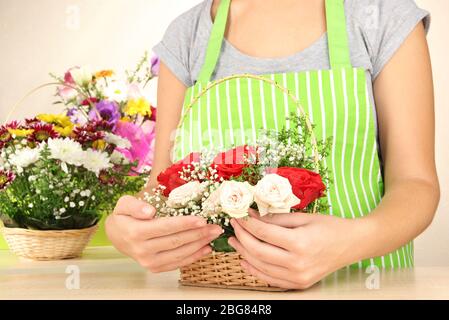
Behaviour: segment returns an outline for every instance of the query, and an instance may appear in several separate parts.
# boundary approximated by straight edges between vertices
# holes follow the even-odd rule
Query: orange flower
[[[115,74],[113,70],[101,70],[103,71],[98,71],[100,72],[95,73],[95,78],[106,78],[111,77]]]

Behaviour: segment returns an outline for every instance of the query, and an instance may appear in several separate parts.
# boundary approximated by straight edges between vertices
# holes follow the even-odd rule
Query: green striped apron
[[[344,7],[344,0],[326,0],[327,29],[331,70],[321,70],[304,72],[263,75],[286,88],[297,97],[314,126],[317,139],[332,139],[332,149],[325,161],[332,183],[329,187],[327,198],[330,207],[329,211],[321,213],[349,219],[359,218],[370,213],[381,201],[384,190],[376,132],[374,109],[370,100],[367,78],[365,70],[352,67],[350,57]],[[204,150],[209,148],[220,149],[227,149],[235,146],[254,143],[257,138],[259,129],[281,129],[285,126],[289,127],[288,115],[296,111],[296,106],[282,92],[278,91],[271,85],[259,80],[239,77],[218,83],[201,96],[185,114],[186,106],[191,105],[205,88],[215,83],[211,79],[221,52],[231,0],[221,0],[207,49],[205,62],[195,85],[187,90],[184,107],[185,116],[181,121],[176,137],[174,149],[175,159],[182,159],[191,152]],[[372,258],[359,262],[350,267],[361,268],[376,266],[383,268],[401,268],[413,266],[413,242],[385,256]]]

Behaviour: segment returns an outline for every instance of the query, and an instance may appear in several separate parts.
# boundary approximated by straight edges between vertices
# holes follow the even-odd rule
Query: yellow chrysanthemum
[[[69,117],[63,114],[41,114],[36,117],[36,118],[46,123],[52,124],[56,127],[53,129],[61,135],[65,137],[70,136],[72,133],[74,126]]]
[[[131,99],[127,104],[124,109],[125,114],[130,115],[128,116],[133,116],[138,114],[144,116],[151,116],[151,106],[149,102],[144,98],[142,97],[143,98],[135,99]]]
[[[100,71],[96,73],[95,74],[95,78],[107,78],[111,77],[115,74],[113,70],[103,70],[101,71]]]
[[[102,140],[96,140],[92,145],[93,149],[97,150],[101,150],[101,151],[105,150],[107,145],[106,141]]]
[[[36,117],[41,121],[63,127],[73,126],[73,124],[68,116],[67,116],[63,114],[41,114]]]
[[[10,134],[16,137],[26,137],[30,135],[35,131],[31,129],[13,129],[9,128],[7,129]]]
[[[57,132],[62,136],[64,137],[68,137],[72,134],[73,130],[73,125],[65,127],[54,126],[54,130]]]

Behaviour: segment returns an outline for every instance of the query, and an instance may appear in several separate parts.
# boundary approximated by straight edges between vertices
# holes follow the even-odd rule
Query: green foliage
[[[81,167],[67,165],[67,171],[62,169],[60,161],[50,159],[48,150],[44,149],[39,160],[21,173],[16,175],[15,180],[5,189],[0,192],[0,211],[4,225],[25,228],[43,230],[81,229],[92,226],[98,222],[103,214],[111,212],[117,200],[122,196],[128,194],[134,194],[140,191],[144,185],[144,176],[128,177],[123,172],[128,172],[133,164],[124,165],[120,169],[124,171],[110,170],[106,176],[99,176]]]

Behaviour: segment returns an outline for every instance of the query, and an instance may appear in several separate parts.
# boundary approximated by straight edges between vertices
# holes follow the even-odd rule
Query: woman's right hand
[[[171,271],[190,264],[209,254],[212,250],[209,243],[220,236],[223,232],[222,228],[216,225],[207,224],[206,220],[200,217],[188,216],[155,218],[156,208],[134,197],[126,196],[119,200],[113,213],[106,219],[106,232],[113,245],[121,252],[131,257],[144,267],[154,273]]]

